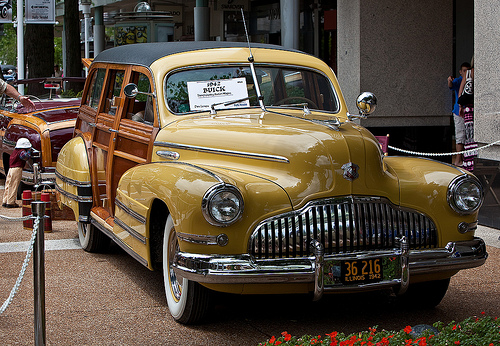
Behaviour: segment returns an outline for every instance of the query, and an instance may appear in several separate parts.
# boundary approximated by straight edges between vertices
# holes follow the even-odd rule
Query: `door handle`
[[[96,124],[91,122],[87,124],[89,125],[88,126],[92,127],[96,127]]]
[[[120,132],[118,130],[112,129],[110,127],[109,131],[111,132],[118,133]]]

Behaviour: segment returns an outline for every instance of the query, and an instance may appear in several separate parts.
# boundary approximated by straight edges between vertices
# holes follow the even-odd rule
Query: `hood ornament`
[[[359,176],[359,172],[358,174],[359,168],[359,166],[351,162],[345,164],[341,167],[343,170],[344,171],[343,176],[346,180],[352,181],[358,178]]]

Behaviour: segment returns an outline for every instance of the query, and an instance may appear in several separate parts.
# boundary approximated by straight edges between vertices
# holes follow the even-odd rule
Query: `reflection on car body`
[[[352,120],[333,71],[317,58],[278,46],[256,44],[252,46],[253,60],[248,58],[248,45],[239,43],[219,42],[177,42],[124,46],[104,51],[92,62],[75,128],[75,137],[62,148],[57,164],[57,188],[61,202],[72,208],[78,221],[80,242],[86,251],[103,251],[110,238],[147,268],[163,270],[168,307],[175,320],[182,323],[195,323],[206,315],[212,291],[246,294],[312,293],[317,301],[323,294],[392,288],[400,299],[417,305],[436,306],[447,291],[450,277],[460,270],[483,265],[487,256],[484,241],[474,236],[483,195],[479,181],[465,170],[427,159],[384,156],[375,136]],[[363,118],[376,108],[374,94],[364,93],[356,100]]]

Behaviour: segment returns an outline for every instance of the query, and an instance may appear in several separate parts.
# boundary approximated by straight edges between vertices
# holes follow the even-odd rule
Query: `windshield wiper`
[[[241,102],[255,98],[255,96],[250,96],[248,97],[247,97],[231,101],[222,102],[218,103],[215,103],[210,106],[210,114],[214,117],[217,113],[215,109],[216,106],[222,105],[226,107],[227,106]]]
[[[308,103],[306,102],[302,103],[288,104],[282,104],[276,107],[286,107],[284,108],[291,107],[289,108],[296,107],[302,107],[303,109],[304,115],[308,115],[312,113],[311,112],[308,106]]]

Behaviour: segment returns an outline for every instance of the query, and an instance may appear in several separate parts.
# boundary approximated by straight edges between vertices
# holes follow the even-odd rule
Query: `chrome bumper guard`
[[[391,250],[368,251],[359,253],[339,254],[325,256],[322,246],[319,242],[313,241],[314,255],[309,257],[270,259],[255,260],[252,256],[246,254],[238,255],[208,255],[179,252],[175,256],[173,266],[177,275],[197,282],[219,284],[296,283],[315,283],[314,300],[320,299],[324,291],[353,291],[398,286],[398,294],[404,293],[408,286],[410,275],[432,273],[472,268],[482,265],[488,256],[484,241],[476,236],[472,241],[450,242],[445,248],[418,250],[409,250],[406,239],[402,237],[399,242],[399,247]],[[323,264],[329,260],[358,260],[382,256],[399,256],[401,267],[401,277],[396,279],[364,284],[346,285],[341,284],[324,287],[323,282]]]

